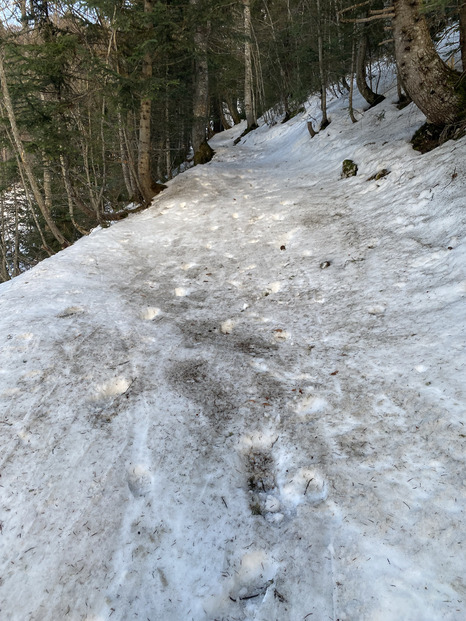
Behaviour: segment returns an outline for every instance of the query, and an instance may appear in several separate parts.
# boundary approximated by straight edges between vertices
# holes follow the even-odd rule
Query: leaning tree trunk
[[[62,234],[55,223],[47,207],[33,172],[32,163],[22,141],[20,133],[16,122],[16,118],[12,102],[9,91],[3,60],[4,51],[0,49],[0,76],[1,90],[3,97],[3,101],[7,114],[13,138],[13,143],[24,167],[25,172],[35,199],[46,223],[50,231],[57,241],[63,246],[68,246],[69,243]]]
[[[371,107],[372,107],[383,101],[384,97],[374,92],[367,83],[366,74],[366,57],[368,38],[363,25],[363,31],[360,36],[357,55],[356,66],[356,82],[359,92]]]
[[[464,99],[456,88],[459,82],[459,75],[443,62],[436,51],[430,35],[426,20],[420,11],[420,0],[394,0],[393,32],[395,43],[395,55],[399,73],[407,92],[417,106],[425,115],[430,123],[437,125],[453,124],[463,117],[465,112]]]

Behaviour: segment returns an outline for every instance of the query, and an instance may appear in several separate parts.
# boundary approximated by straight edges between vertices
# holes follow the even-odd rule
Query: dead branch
[[[372,0],[367,0],[367,1],[350,6],[343,9],[338,12],[338,16],[342,23],[364,23],[377,20],[378,19],[387,19],[395,17],[394,10],[394,6],[385,7],[382,9],[371,9],[369,12],[371,16],[356,18],[343,18],[342,15],[349,12],[361,7],[365,6],[370,5]]]
[[[395,13],[384,13],[386,14],[375,15],[368,17],[363,18],[347,19],[341,19],[340,21],[343,23],[364,23],[373,21],[381,19],[390,19],[395,17]]]

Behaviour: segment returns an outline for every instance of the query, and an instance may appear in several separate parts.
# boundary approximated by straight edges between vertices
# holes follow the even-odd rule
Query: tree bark
[[[257,122],[254,103],[253,82],[252,53],[252,28],[251,15],[250,0],[243,0],[244,12],[244,22],[245,42],[244,53],[245,63],[244,104],[248,130],[255,128],[257,126]]]
[[[351,68],[350,84],[348,104],[349,108],[349,115],[352,123],[356,123],[357,119],[355,118],[353,104],[354,84],[354,80],[356,56],[356,45],[354,37],[352,43]]]
[[[324,65],[323,37],[322,26],[322,18],[320,0],[316,0],[317,18],[317,30],[318,48],[319,70],[321,94],[321,108],[322,114],[321,129],[323,129],[329,125],[329,122],[327,114],[327,84],[326,73]]]
[[[241,122],[241,118],[238,112],[238,109],[236,103],[236,99],[235,97],[235,102],[234,104],[230,96],[229,98],[225,99],[225,102],[227,106],[229,112],[235,126]]]
[[[76,221],[74,215],[74,204],[72,188],[69,176],[68,168],[63,154],[60,154],[60,161],[63,179],[68,202],[69,212],[71,221],[73,225],[80,234],[84,235],[88,235],[89,231],[80,226]]]
[[[206,141],[209,118],[209,84],[208,61],[207,53],[208,49],[208,39],[210,31],[210,24],[203,22],[202,18],[195,27],[194,34],[194,47],[195,51],[194,70],[193,124],[192,131],[192,145],[195,156],[201,146]],[[189,0],[199,13],[200,0]]]
[[[138,160],[138,178],[144,201],[148,203],[150,202],[154,194],[152,190],[151,161],[151,118],[152,106],[151,98],[147,96],[143,96],[141,100],[140,107],[139,137]],[[142,78],[145,83],[150,80],[153,72],[151,51],[147,49],[143,56],[142,67]],[[144,0],[144,13],[151,13],[153,8],[153,0]]]
[[[367,83],[366,70],[366,56],[368,40],[367,34],[365,31],[364,25],[362,25],[362,32],[359,41],[356,65],[356,83],[359,91],[368,104],[372,107],[383,101],[384,97],[372,91],[372,90]]]
[[[218,102],[220,119],[223,129],[226,130],[231,129],[231,125],[230,124],[226,118],[224,108],[224,102],[220,99]]]
[[[9,92],[3,60],[4,56],[3,50],[0,50],[0,79],[3,98],[15,145],[24,168],[25,173],[32,190],[35,199],[47,225],[52,234],[59,243],[63,246],[68,246],[69,242],[65,238],[60,231],[53,220],[42,195],[33,172],[29,156],[24,147],[16,121],[16,118]]]
[[[466,1],[464,1],[460,4],[459,11],[459,19],[460,41],[460,46],[462,63],[462,67],[463,71],[466,71]]]
[[[434,47],[425,17],[420,13],[420,0],[394,0],[393,32],[395,41],[395,55],[399,73],[403,84],[408,94],[417,106],[425,115],[430,123],[438,125],[453,124],[464,116],[464,99],[456,89],[459,82],[459,75],[442,61]]]

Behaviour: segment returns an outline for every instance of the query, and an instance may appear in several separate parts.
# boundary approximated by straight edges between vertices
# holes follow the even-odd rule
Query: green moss
[[[355,162],[349,159],[345,159],[343,162],[342,167],[342,175],[341,173],[342,178],[348,178],[354,176],[356,176],[358,171],[358,167]]]
[[[194,156],[194,165],[204,164],[210,161],[215,153],[208,143],[205,140],[200,146]]]

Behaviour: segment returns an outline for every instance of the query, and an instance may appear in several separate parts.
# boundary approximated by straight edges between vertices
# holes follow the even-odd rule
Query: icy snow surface
[[[215,159],[174,179],[149,210],[91,235],[1,288],[0,619],[10,621],[115,620],[408,621],[463,620],[466,616],[464,505],[466,482],[464,465],[466,241],[465,237],[466,140],[451,142],[424,156],[413,151],[407,141],[423,119],[413,106],[399,112],[391,90],[382,105],[358,114],[359,122],[352,126],[341,99],[330,106],[331,125],[311,141],[303,115],[284,125],[264,126],[233,146],[242,126],[214,138]],[[340,179],[342,161],[348,158],[358,163],[358,177]],[[383,168],[391,173],[378,181],[367,179]]]

